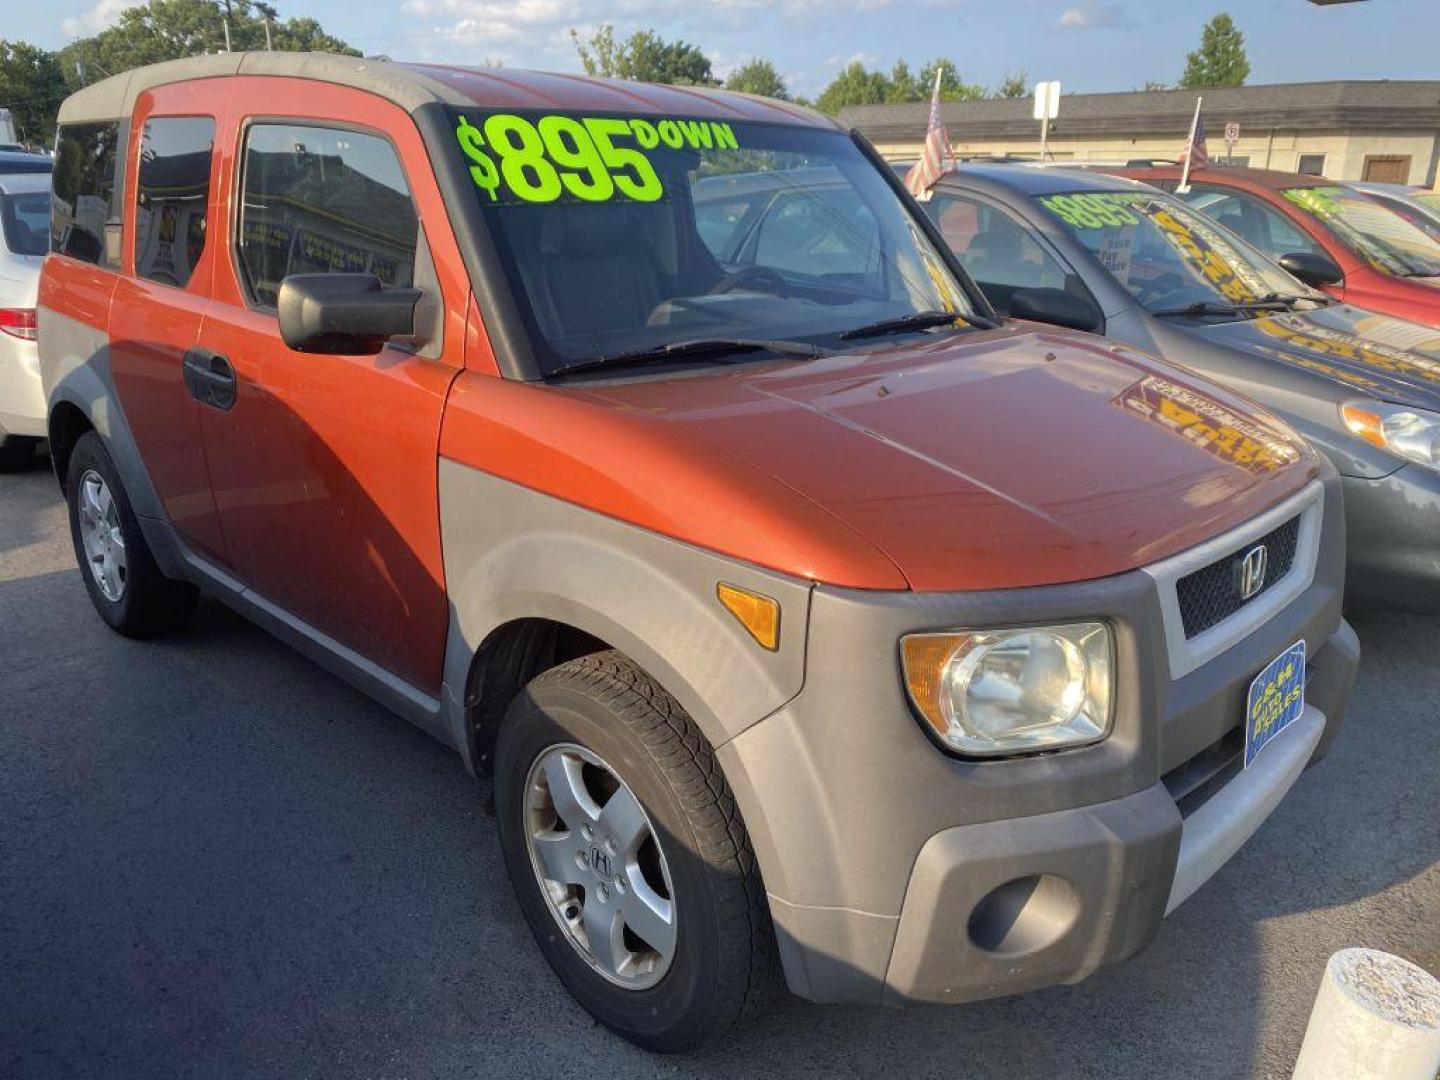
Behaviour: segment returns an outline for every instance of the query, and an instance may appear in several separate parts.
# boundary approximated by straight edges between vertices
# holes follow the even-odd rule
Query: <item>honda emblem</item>
[[[1248,600],[1257,594],[1264,586],[1266,578],[1268,555],[1267,547],[1262,544],[1253,548],[1245,554],[1238,567],[1238,583],[1241,600]]]

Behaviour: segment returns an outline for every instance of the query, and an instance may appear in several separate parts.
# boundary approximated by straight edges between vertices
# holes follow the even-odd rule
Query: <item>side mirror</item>
[[[376,275],[359,273],[355,274],[291,274],[282,280],[276,300],[281,336],[287,346],[298,352],[347,355],[375,355],[391,338],[415,336],[415,309],[423,294],[418,289],[386,287]]]
[[[1313,287],[1318,287],[1339,283],[1344,277],[1342,270],[1327,254],[1312,252],[1297,252],[1282,255],[1278,261],[1280,267],[1302,282]]]
[[[1103,315],[1089,302],[1061,289],[1051,288],[1025,288],[1013,293],[1008,305],[1009,317],[1056,325],[1086,332],[1097,332],[1103,327]]]

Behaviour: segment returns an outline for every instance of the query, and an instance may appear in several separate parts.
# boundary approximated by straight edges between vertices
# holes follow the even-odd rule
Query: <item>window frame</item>
[[[338,119],[264,114],[245,116],[236,129],[232,185],[231,211],[227,216],[230,241],[228,245],[233,274],[247,310],[279,318],[276,305],[261,303],[252,290],[248,272],[241,254],[242,225],[245,202],[245,175],[248,141],[252,128],[259,126],[283,126],[347,132],[378,138],[389,147],[406,182],[407,194],[415,213],[416,222],[415,253],[412,275],[415,288],[424,288],[417,272],[422,264],[421,248],[427,247],[424,225],[415,196],[415,185],[399,147],[386,131],[372,126]]]
[[[136,180],[134,193],[126,193],[126,203],[134,207],[136,227],[129,246],[125,245],[122,236],[122,250],[128,250],[132,276],[138,280],[185,292],[194,278],[194,266],[183,284],[172,284],[143,274],[139,269],[141,232],[139,226],[142,158],[145,128],[156,120],[210,120],[213,129],[205,200],[206,206],[206,234],[201,259],[210,248],[210,221],[217,191],[216,160],[220,137],[220,116],[206,113],[151,113],[147,114],[140,128],[135,150]]]
[[[131,116],[92,119],[56,125],[56,152],[51,171],[51,223],[48,248],[51,254],[116,274],[122,273],[126,247],[123,222],[123,214],[127,199],[125,176],[129,158],[127,150],[132,123]],[[55,247],[54,216],[55,211],[54,164],[58,162],[60,138],[66,128],[113,125],[115,129],[115,151],[112,166],[112,189],[108,216],[102,224],[99,258],[93,262],[65,252]],[[112,229],[117,231],[118,237],[113,259],[108,235]],[[117,204],[121,213],[116,214]]]
[[[1297,153],[1296,174],[1314,176],[1324,178],[1324,171],[1328,157],[1328,153]],[[1304,167],[1306,158],[1319,158],[1319,169],[1314,172],[1308,172]]]

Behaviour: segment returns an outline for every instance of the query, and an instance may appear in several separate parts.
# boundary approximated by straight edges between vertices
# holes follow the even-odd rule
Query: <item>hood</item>
[[[1272,316],[1187,326],[1184,331],[1215,344],[1277,360],[1352,388],[1364,395],[1440,412],[1440,330],[1340,303],[1306,312],[1290,312]]]
[[[1099,338],[1011,324],[1000,329],[870,354],[846,354],[803,363],[748,364],[718,373],[573,385],[561,391],[644,424],[661,426],[677,440],[701,440],[726,461],[742,461],[827,512],[887,556],[916,591],[1003,588],[1091,579],[1133,569],[1197,544],[1266,510],[1317,475],[1318,458],[1289,430],[1235,397]]]

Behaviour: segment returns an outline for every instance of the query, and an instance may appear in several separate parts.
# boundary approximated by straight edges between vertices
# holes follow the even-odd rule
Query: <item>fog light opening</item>
[[[982,899],[971,914],[967,930],[971,940],[981,950],[1002,955],[1023,955],[1049,947],[1061,939],[1079,918],[1080,899],[1067,880],[1053,875],[1041,874],[1014,879],[994,889]]]

